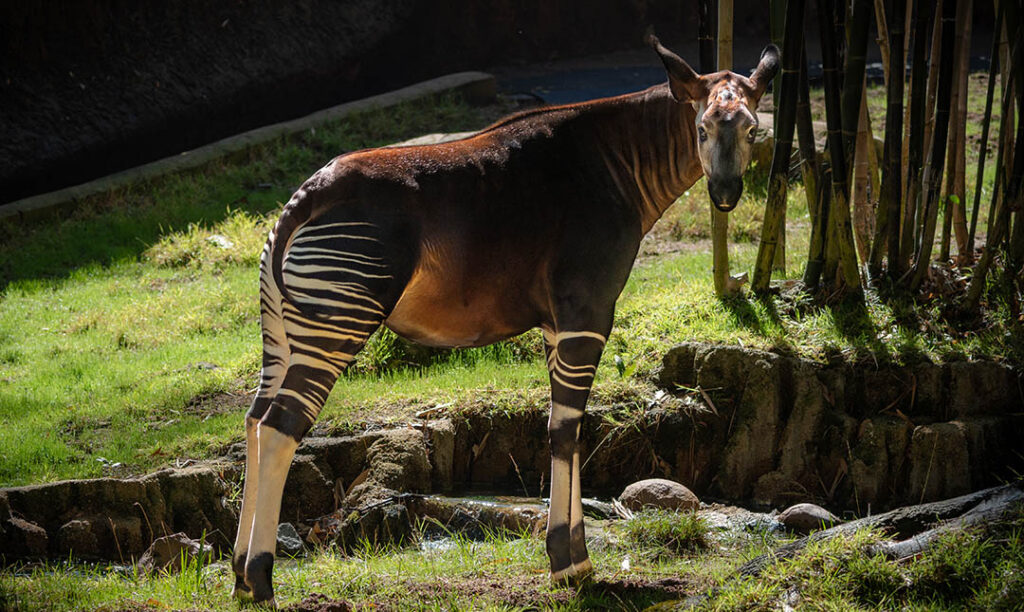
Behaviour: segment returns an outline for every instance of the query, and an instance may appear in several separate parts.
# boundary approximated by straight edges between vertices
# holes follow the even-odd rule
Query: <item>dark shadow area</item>
[[[584,609],[615,609],[640,610],[657,603],[672,600],[682,600],[688,597],[693,589],[693,585],[681,579],[670,577],[647,581],[639,579],[617,579],[599,580],[588,583],[579,590],[577,602]]]

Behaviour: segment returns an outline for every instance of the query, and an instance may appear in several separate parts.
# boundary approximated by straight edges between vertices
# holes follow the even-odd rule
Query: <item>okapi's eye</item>
[[[706,130],[703,126],[698,126],[697,129],[700,142],[705,142],[708,137]]]
[[[747,140],[749,143],[753,143],[755,139],[756,135],[756,128],[751,127],[753,128],[750,128],[747,134]]]

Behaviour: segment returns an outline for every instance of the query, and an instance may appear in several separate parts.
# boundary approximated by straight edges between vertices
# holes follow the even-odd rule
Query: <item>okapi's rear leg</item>
[[[548,427],[551,451],[551,485],[546,547],[551,565],[551,580],[557,583],[575,584],[589,575],[593,568],[586,549],[581,492],[579,438],[585,407],[599,360],[607,337],[609,326],[600,326],[600,332],[583,330],[544,332],[552,397],[552,404]]]
[[[337,379],[394,306],[408,275],[395,276],[396,262],[403,253],[395,249],[393,242],[382,240],[380,228],[372,222],[351,220],[346,209],[335,210],[288,232],[289,212],[287,208],[265,253],[261,273],[261,320],[264,344],[264,365],[260,391],[247,417],[247,449],[246,482],[233,566],[236,573],[235,595],[273,605],[272,570],[282,493],[290,464],[300,440],[315,421]]]
[[[237,577],[232,595],[238,599],[251,598],[251,590],[244,580],[245,566],[255,510],[258,487],[258,449],[257,430],[259,422],[270,407],[287,373],[290,354],[284,324],[281,295],[268,267],[272,242],[268,240],[261,257],[260,294],[262,346],[263,352],[260,386],[245,419],[246,445],[246,460],[242,501],[239,524],[233,551],[232,567]]]
[[[247,434],[251,423],[255,423],[255,445],[247,447],[247,470],[241,520],[233,564],[236,574],[236,596],[250,595],[257,602],[273,605],[272,571],[283,488],[297,446],[317,417],[338,377],[380,324],[382,316],[356,320],[350,317],[306,318],[290,304],[285,303],[283,308],[285,333],[289,354],[287,370],[271,403],[256,401],[247,418]],[[249,531],[248,540],[244,539],[244,531]]]

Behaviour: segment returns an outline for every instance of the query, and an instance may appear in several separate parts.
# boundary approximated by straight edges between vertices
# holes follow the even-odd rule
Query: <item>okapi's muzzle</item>
[[[711,177],[708,178],[708,189],[709,195],[715,208],[722,212],[726,213],[732,211],[738,205],[743,189],[743,181],[742,176],[728,177],[730,178],[718,179]]]

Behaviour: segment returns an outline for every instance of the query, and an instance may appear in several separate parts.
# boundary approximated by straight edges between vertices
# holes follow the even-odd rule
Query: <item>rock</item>
[[[34,558],[46,556],[48,547],[49,539],[45,529],[26,520],[11,516],[0,521],[0,550],[4,550],[3,555]]]
[[[953,422],[918,426],[913,431],[910,447],[910,475],[908,485],[909,499],[918,502],[926,502],[955,497],[971,491],[969,453],[966,427],[962,422]]]
[[[427,538],[451,537],[455,532],[473,539],[482,540],[495,533],[510,532],[514,534],[542,532],[547,520],[547,508],[537,500],[494,500],[482,501],[446,498],[435,496],[416,496],[408,500],[407,505],[421,527],[423,536]]]
[[[415,542],[414,530],[408,509],[404,504],[394,503],[373,507],[364,513],[354,511],[340,519],[340,523],[333,527],[335,543],[344,550],[350,551],[366,544],[375,547],[398,547]]]
[[[986,361],[954,362],[947,365],[950,378],[947,402],[950,412],[959,417],[987,414],[999,414],[1018,401],[1018,378],[1011,369],[998,363]]]
[[[349,436],[333,437],[306,437],[296,451],[297,455],[309,455],[313,457],[324,478],[335,481],[340,478],[347,486],[366,468],[368,448],[384,434],[380,429]]]
[[[698,498],[686,487],[676,482],[664,479],[648,479],[633,483],[626,487],[618,499],[629,509],[637,511],[648,507],[672,510],[695,510],[699,508],[700,503]]]
[[[429,442],[431,474],[435,490],[444,493],[449,493],[453,488],[453,473],[455,442],[455,426],[449,418],[429,420],[426,424],[426,434]]]
[[[900,487],[900,473],[911,435],[911,427],[906,421],[894,416],[880,415],[861,422],[858,428],[856,444],[853,448],[850,466],[850,476],[857,498],[879,507],[894,497],[898,498]]]
[[[318,517],[330,513],[335,509],[334,496],[334,484],[324,476],[313,457],[308,455],[296,455],[289,470],[282,499],[281,521],[300,521]]]
[[[138,561],[138,566],[146,572],[165,570],[169,572],[181,572],[183,556],[187,561],[195,560],[202,565],[206,565],[213,556],[213,547],[198,540],[190,539],[183,531],[156,539]]]
[[[659,384],[668,389],[674,389],[679,386],[695,387],[697,373],[695,365],[695,359],[699,345],[695,343],[686,343],[671,348],[664,355],[661,368],[657,374]]]
[[[608,519],[614,519],[619,518],[613,503],[603,502],[590,498],[583,498],[582,501],[584,515],[601,520]]]
[[[82,557],[95,557],[99,551],[98,541],[91,524],[88,520],[76,519],[68,522],[61,526],[58,533],[58,550],[63,555],[72,555]]]
[[[303,542],[295,528],[291,523],[282,523],[278,525],[276,553],[279,556],[286,556],[293,557],[299,555],[303,550]]]
[[[783,398],[781,361],[776,355],[761,353],[756,361],[740,349],[727,350],[723,348],[710,351],[698,375],[698,382],[703,389],[730,388],[738,390],[735,411],[735,423],[724,453],[718,486],[728,499],[744,499],[750,496],[758,478],[772,470],[777,452],[777,442],[782,421],[780,411]]]
[[[822,507],[808,503],[801,503],[790,507],[785,510],[777,517],[779,522],[792,531],[805,534],[813,531],[831,527],[840,522],[838,518]]]
[[[431,467],[427,457],[427,448],[422,433],[413,428],[402,428],[385,432],[380,438],[370,446],[367,455],[370,473],[367,480],[382,487],[401,492],[429,492],[431,488]]]
[[[115,542],[115,548],[120,547],[123,555],[128,555],[122,551],[139,551],[145,548],[142,530],[144,525],[140,518],[133,516],[128,517],[108,517],[107,521],[107,525],[111,530],[111,535]]]

